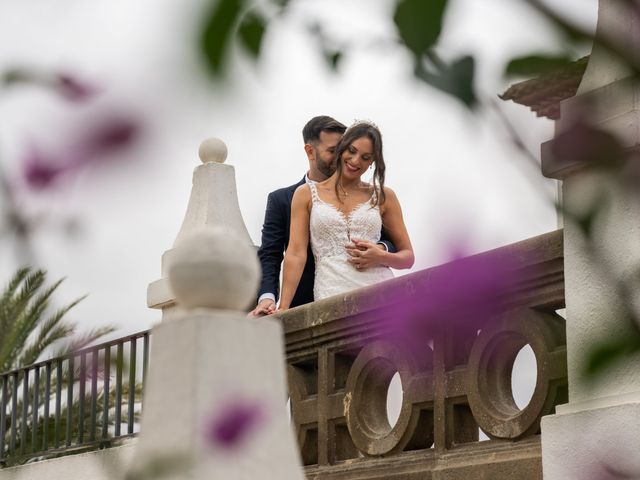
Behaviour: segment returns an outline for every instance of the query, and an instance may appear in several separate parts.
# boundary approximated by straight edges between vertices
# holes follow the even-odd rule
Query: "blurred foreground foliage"
[[[444,58],[438,50],[438,42],[444,28],[449,0],[395,0],[389,20],[395,26],[396,36],[385,41],[390,45],[398,46],[409,55],[413,62],[413,75],[417,80],[450,96],[472,111],[488,107],[495,107],[495,101],[480,98],[475,87],[476,59],[473,54],[464,54],[454,58]],[[295,7],[296,0],[219,0],[211,2],[200,37],[199,49],[213,78],[219,78],[225,75],[232,45],[237,42],[256,62],[261,55],[264,36],[287,11]],[[507,60],[502,68],[505,78],[521,77],[549,74],[572,65],[581,52],[593,46],[604,50],[612,57],[625,64],[631,75],[637,77],[640,72],[640,58],[626,45],[607,32],[600,32],[597,38],[572,18],[561,14],[543,0],[518,0],[554,28],[559,40],[556,51],[551,52],[534,50]],[[555,139],[560,159],[590,163],[596,168],[607,170],[614,177],[619,179],[628,154],[615,136],[589,124],[589,118],[582,118]],[[584,369],[587,375],[595,380],[617,361],[640,352],[640,319],[628,292],[634,286],[612,273],[598,248],[592,248],[593,253],[626,304],[623,309],[635,335],[605,340],[595,346],[584,362]],[[555,206],[564,215],[565,221],[573,221],[581,228],[589,244],[593,247],[593,224],[609,203],[607,198],[602,197],[583,213],[568,211],[562,203]],[[320,53],[331,70],[338,70],[340,61],[349,46],[333,51],[327,50],[326,45],[331,43],[320,23],[307,31],[319,39]],[[505,125],[514,144],[524,156],[537,162],[537,156],[526,150],[523,142],[510,125]],[[639,15],[638,7],[634,0],[611,0]],[[621,180],[620,188],[627,188],[630,182]],[[633,188],[637,188],[640,182],[631,182]]]

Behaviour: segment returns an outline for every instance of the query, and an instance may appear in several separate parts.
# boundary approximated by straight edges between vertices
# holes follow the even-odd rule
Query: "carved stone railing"
[[[278,314],[285,329],[292,416],[308,478],[355,479],[465,478],[541,479],[540,417],[554,412],[555,406],[567,401],[565,322],[555,311],[564,307],[562,230],[528,240],[398,278],[373,287],[316,302]],[[530,404],[521,410],[514,401],[511,384],[513,364],[519,351],[528,344],[536,356],[537,378]],[[404,395],[397,424],[391,427],[387,415],[387,392],[390,381],[398,371]],[[491,292],[491,286],[481,284],[493,282],[504,287],[498,292]],[[479,442],[479,429],[491,440]],[[446,288],[459,288],[453,295]],[[477,271],[495,266],[495,271]]]

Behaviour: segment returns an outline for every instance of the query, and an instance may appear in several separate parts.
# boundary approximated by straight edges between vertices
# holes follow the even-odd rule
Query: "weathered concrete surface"
[[[560,409],[557,414],[542,418],[542,432],[543,470],[545,479],[599,479],[614,478],[635,479],[640,478],[640,456],[637,449],[640,443],[640,394],[633,397],[617,397],[622,403],[616,405],[590,404],[588,409],[583,405],[574,410],[568,407],[566,412]]]
[[[587,375],[585,365],[593,351],[604,343],[638,335],[638,329],[622,306],[639,300],[637,274],[640,261],[640,198],[637,184],[627,189],[618,176],[638,169],[640,137],[640,88],[637,82],[629,78],[629,71],[616,57],[596,43],[577,96],[561,103],[561,117],[555,128],[559,134],[579,122],[614,135],[629,155],[624,159],[617,159],[617,173],[583,161],[584,154],[571,162],[553,155],[555,139],[543,145],[543,170],[549,176],[563,180],[563,198],[566,212],[564,252],[565,262],[567,355],[570,402],[542,421],[542,443],[545,480],[595,478],[640,478],[637,448],[640,442],[640,355],[628,355],[612,365],[595,381]],[[640,42],[640,24],[637,13],[628,9],[637,7],[636,3],[600,0],[596,36],[618,45],[622,50],[637,56]],[[596,210],[588,237],[575,219]],[[604,475],[603,465],[622,469],[619,475]],[[624,283],[626,292],[617,288]]]
[[[0,469],[0,480],[33,480],[37,479],[56,480],[111,480],[123,478],[134,457],[137,439],[129,440],[123,445],[85,453],[68,455],[63,457],[40,461],[15,467]]]
[[[149,285],[148,306],[163,309],[163,322],[154,327],[148,379],[146,384],[140,435],[135,459],[130,471],[134,474],[144,473],[148,467],[174,456],[182,457],[191,467],[189,471],[170,472],[169,478],[253,480],[257,478],[300,480],[304,478],[299,452],[286,413],[286,366],[284,362],[284,337],[281,324],[273,318],[246,318],[242,311],[255,297],[259,283],[260,267],[239,209],[233,167],[220,164],[226,158],[226,147],[222,141],[213,139],[201,144],[200,155],[204,163],[194,171],[192,192],[183,225],[172,249],[162,256],[162,282]],[[175,298],[158,298],[164,279],[168,282]]]
[[[453,449],[445,455],[440,456],[433,450],[406,453],[390,457],[358,459],[326,467],[311,466],[306,468],[307,480],[456,480],[494,480],[498,479],[521,480],[542,480],[542,472],[539,436],[522,442],[505,444],[489,441],[475,445],[461,446]]]
[[[564,307],[564,292],[562,232],[557,231],[449,264],[445,264],[370,287],[303,306],[275,315],[283,322],[285,330],[292,414],[308,479],[448,479],[540,479],[542,474],[539,428],[540,417],[553,411],[556,405],[566,401],[566,353],[564,341],[564,321],[554,310]],[[494,299],[498,308],[488,319],[476,313],[475,291],[456,290],[455,298],[442,302],[432,296],[444,282],[451,280],[450,272],[490,264],[505,265],[512,271],[494,272],[510,280]],[[515,405],[511,391],[511,370],[518,351],[528,343],[536,355],[538,377],[532,400],[521,410]],[[387,388],[394,373],[399,372],[403,393],[399,417],[394,426],[389,423],[386,412]],[[492,437],[492,441],[478,442],[479,427]]]
[[[225,144],[220,140],[212,138],[202,142],[199,151],[199,155],[203,164],[195,168],[193,175],[193,184],[191,194],[183,222],[172,249],[166,251],[162,257],[161,278],[149,284],[147,292],[147,306],[151,308],[162,309],[163,315],[175,312],[175,297],[168,283],[167,276],[167,270],[171,263],[175,247],[179,246],[182,241],[194,233],[206,227],[224,227],[233,230],[248,246],[253,244],[241,214],[238,201],[235,177],[235,171],[233,166],[224,164],[227,156],[227,149]]]
[[[162,322],[153,329],[153,345],[139,440],[135,470],[154,460],[181,454],[192,459],[198,473],[192,478],[252,480],[256,478],[291,479],[303,479],[299,456],[285,412],[286,375],[283,355],[284,347],[281,326],[272,319],[248,319],[234,312],[203,310],[192,311],[187,317]],[[236,456],[207,442],[207,426],[213,418],[234,402],[253,402],[262,408],[265,420],[258,425]]]

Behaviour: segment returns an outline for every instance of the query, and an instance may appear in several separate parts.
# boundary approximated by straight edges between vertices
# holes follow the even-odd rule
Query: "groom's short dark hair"
[[[328,116],[316,116],[307,122],[302,131],[304,144],[308,144],[319,141],[321,132],[334,132],[342,134],[346,131],[346,126],[333,118]]]

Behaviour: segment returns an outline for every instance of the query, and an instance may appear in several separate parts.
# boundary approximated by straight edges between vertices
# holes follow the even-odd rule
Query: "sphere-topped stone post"
[[[223,227],[235,232],[238,241],[248,245],[253,245],[241,214],[238,201],[234,167],[225,163],[228,152],[227,145],[221,140],[214,137],[202,141],[198,152],[202,164],[196,167],[193,175],[192,190],[183,222],[172,248],[164,253],[162,257],[161,278],[151,283],[147,292],[147,305],[151,308],[161,309],[164,317],[175,309],[175,297],[169,285],[167,269],[176,248],[189,236],[207,227]],[[247,307],[252,302],[248,302],[243,308]]]
[[[153,327],[149,372],[146,384],[139,442],[131,474],[148,473],[168,464],[168,478],[216,479],[254,479],[303,480],[304,476],[295,439],[286,414],[286,378],[283,331],[279,322],[271,318],[246,318],[243,308],[255,298],[260,276],[259,262],[250,241],[230,225],[191,227],[186,218],[182,230],[170,255],[162,259],[168,285],[174,297],[175,307],[163,314],[166,320]],[[229,206],[233,204],[227,193],[236,186],[222,183],[233,178],[217,171],[214,178],[220,189],[226,188],[224,196],[214,193],[205,195],[207,202],[215,195]],[[222,143],[207,141],[201,147],[201,158],[224,160]],[[197,169],[187,216],[193,214],[194,198],[202,198]],[[221,163],[209,161],[197,168],[227,167]],[[219,207],[208,203],[210,213]],[[174,473],[171,469],[174,465],[182,465]]]

